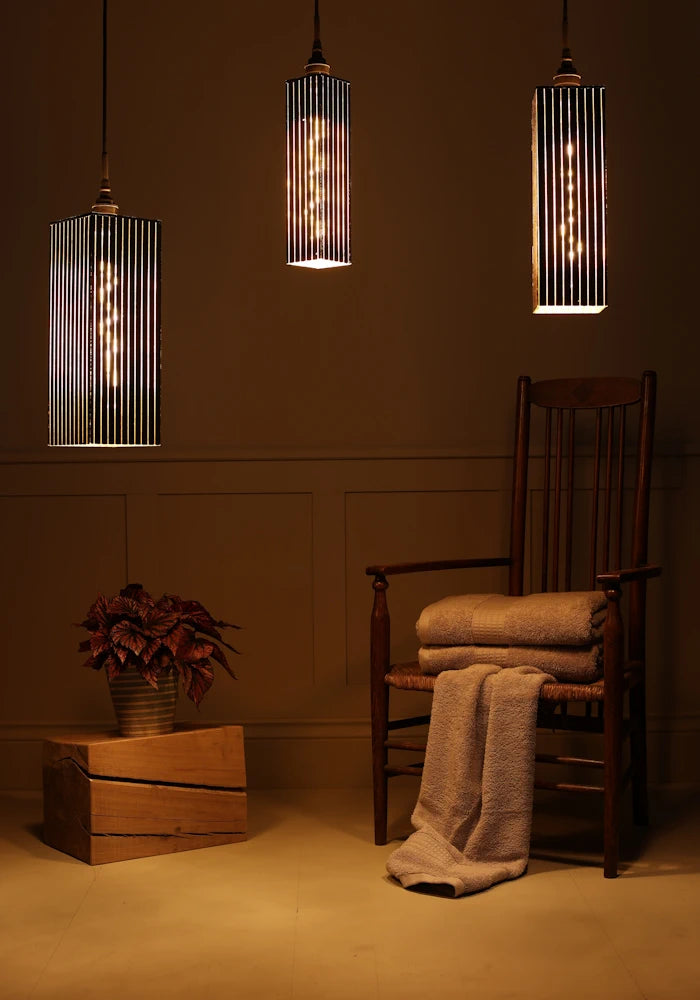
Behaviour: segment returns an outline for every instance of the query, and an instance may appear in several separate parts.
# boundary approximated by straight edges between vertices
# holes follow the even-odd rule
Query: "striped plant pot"
[[[120,735],[125,736],[150,736],[172,732],[174,728],[174,720],[177,697],[178,675],[174,670],[160,677],[158,690],[154,689],[140,674],[136,669],[131,667],[115,678],[108,681]]]

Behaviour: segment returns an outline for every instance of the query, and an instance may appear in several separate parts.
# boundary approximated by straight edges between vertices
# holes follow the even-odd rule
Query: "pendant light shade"
[[[103,131],[102,180],[98,197],[89,213],[53,223],[50,228],[49,379],[49,446],[135,446],[160,444],[161,222],[121,215],[111,195],[106,137],[107,0],[103,0]]]
[[[312,54],[304,76],[286,81],[287,240],[287,263],[311,268],[327,268],[351,264],[350,221],[350,85],[347,81],[331,76],[321,49],[318,4],[316,0],[314,21],[315,35]]]
[[[532,113],[533,244],[533,311],[539,314],[599,314],[607,305],[605,89],[600,86],[582,86],[568,47],[567,4],[564,0],[564,44],[562,64],[554,79],[554,86],[538,87],[533,98]]]
[[[49,445],[156,445],[160,443],[160,225],[158,221],[94,212],[51,224],[49,404]]]

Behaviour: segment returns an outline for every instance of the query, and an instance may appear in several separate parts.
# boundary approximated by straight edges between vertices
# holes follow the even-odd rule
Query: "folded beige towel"
[[[602,639],[602,626],[605,616],[606,599],[602,591],[583,592],[540,593],[517,597],[489,594],[478,594],[449,596],[423,609],[416,626],[419,641],[425,645],[494,645],[498,646],[515,645],[553,646],[560,645],[588,645]]]
[[[387,859],[387,869],[406,889],[422,885],[445,886],[456,896],[484,889],[500,881],[519,877],[527,866],[532,815],[536,711],[540,686],[551,677],[529,666],[504,670],[494,665],[477,664],[468,669],[440,674],[437,679],[420,793],[412,818],[416,831]]]
[[[577,683],[592,682],[602,675],[602,645],[598,643],[586,647],[546,646],[421,646],[417,654],[422,673],[435,675],[447,670],[460,670],[478,663],[491,663],[506,669],[524,665],[535,667],[551,675],[558,681]]]

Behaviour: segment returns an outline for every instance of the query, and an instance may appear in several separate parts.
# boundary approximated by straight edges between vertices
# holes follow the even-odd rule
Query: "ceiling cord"
[[[101,156],[102,174],[98,196],[95,203],[92,207],[93,211],[104,214],[118,214],[118,208],[112,197],[109,175],[109,164],[107,148],[107,61],[108,47],[107,43],[108,37],[108,0],[103,0],[102,35],[102,152]]]
[[[573,63],[571,53],[569,46],[568,17],[568,0],[563,0],[562,29],[562,55],[561,64],[554,77],[555,86],[576,86],[580,85],[581,77]]]
[[[328,67],[327,62],[322,51],[322,46],[320,38],[320,28],[319,5],[318,0],[315,0],[314,9],[314,38],[311,56],[307,62],[307,66],[312,68],[322,66]]]

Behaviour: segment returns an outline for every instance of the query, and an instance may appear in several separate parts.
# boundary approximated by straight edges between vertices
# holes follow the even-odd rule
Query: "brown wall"
[[[534,85],[548,82],[559,61],[558,1],[434,5],[414,2],[322,0],[322,35],[332,71],[351,80],[353,107],[353,267],[321,274],[284,266],[284,78],[300,74],[310,48],[310,2],[239,3],[112,0],[110,16],[110,149],[114,192],[124,213],[163,219],[163,446],[156,452],[49,450],[46,444],[48,222],[88,210],[99,182],[99,1],[54,0],[7,8],[3,228],[1,251],[3,365],[0,370],[0,492],[4,611],[0,714],[0,784],[35,785],[37,739],[54,726],[109,722],[112,714],[101,677],[81,673],[73,628],[98,590],[113,592],[129,578],[199,599],[243,626],[238,684],[219,678],[201,717],[246,721],[254,782],[355,782],[367,780],[366,631],[370,595],[361,568],[375,559],[501,552],[504,544],[515,377],[659,371],[659,411],[651,557],[667,567],[652,599],[652,722],[655,777],[690,781],[700,737],[695,519],[700,486],[700,418],[695,389],[699,357],[694,301],[698,256],[698,221],[695,80],[679,55],[679,40],[698,37],[697,4],[684,0],[669,19],[652,0],[571,3],[571,46],[585,82],[607,85],[610,307],[599,317],[533,317],[530,312],[530,103]],[[415,610],[446,584],[429,580],[408,591],[414,606],[398,624],[397,643],[409,650]],[[495,585],[487,577],[449,583],[474,589]]]

